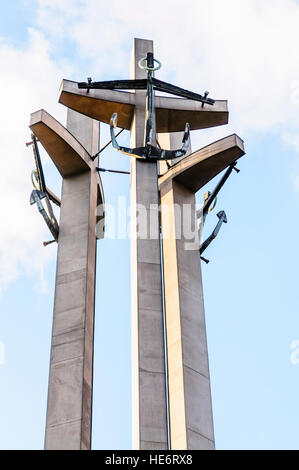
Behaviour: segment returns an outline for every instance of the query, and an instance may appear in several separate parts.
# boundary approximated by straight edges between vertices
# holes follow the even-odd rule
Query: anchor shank
[[[38,179],[40,186],[40,190],[43,192],[47,192],[47,190],[43,171],[41,161],[37,140],[34,134],[32,134],[33,148],[34,156],[36,165],[36,169],[38,174]]]
[[[146,99],[146,121],[145,140],[144,144],[147,149],[149,155],[150,153],[150,145],[152,145],[153,131],[153,123],[154,103],[153,80],[153,74],[152,70],[148,70],[147,90]],[[152,68],[154,67],[153,55],[150,51],[147,55],[147,67]]]

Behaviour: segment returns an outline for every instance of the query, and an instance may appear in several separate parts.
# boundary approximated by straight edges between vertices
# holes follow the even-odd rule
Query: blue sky
[[[126,2],[91,0],[50,0],[5,2],[0,20],[0,47],[2,99],[0,135],[1,163],[0,302],[0,341],[5,354],[0,356],[0,449],[37,449],[43,447],[55,272],[56,246],[43,247],[41,242],[50,238],[36,209],[29,206],[30,180],[33,158],[25,143],[29,138],[29,114],[42,107],[65,123],[65,109],[57,103],[61,78],[83,81],[89,75],[96,79],[128,78],[130,54],[133,36],[154,39],[156,55],[163,65],[158,77],[201,93],[208,88],[213,98],[229,100],[230,124],[216,129],[191,133],[193,150],[235,131],[244,139],[247,153],[238,165],[242,173],[232,175],[219,197],[217,210],[225,209],[229,222],[205,254],[211,261],[203,270],[206,315],[216,442],[217,449],[299,449],[298,418],[299,364],[291,360],[291,343],[299,338],[298,251],[299,169],[299,86],[298,33],[299,4],[292,0],[238,0],[185,1],[185,9],[193,14],[182,18],[181,1],[141,2],[130,0]],[[94,415],[93,449],[131,448],[130,306],[129,289],[129,240],[103,240],[98,243],[98,262],[96,306]],[[115,204],[118,195],[129,197],[129,180],[128,176],[103,174],[103,181],[106,201]],[[110,168],[129,169],[129,159],[109,149],[103,154],[102,165]],[[44,151],[43,157],[48,185],[59,194],[61,180]],[[205,234],[209,233],[215,223],[215,212],[208,217]],[[108,129],[103,125],[101,138],[103,144],[108,138]],[[213,188],[214,180],[197,195],[200,203],[205,190]]]

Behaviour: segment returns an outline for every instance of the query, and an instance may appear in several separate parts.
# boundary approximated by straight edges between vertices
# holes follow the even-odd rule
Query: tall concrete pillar
[[[131,158],[131,197],[132,215],[131,276],[132,322],[132,369],[133,449],[168,449],[167,430],[166,386],[163,329],[163,314],[160,245],[159,236],[159,213],[158,208],[159,200],[157,178],[157,163]],[[144,146],[145,100],[145,91],[136,90],[135,97],[135,108],[131,131],[131,147]],[[146,72],[138,67],[138,61],[149,52],[153,52],[153,41],[135,39],[132,56],[131,79],[146,78]],[[147,233],[143,239],[143,234],[138,234],[138,229],[146,229],[140,225],[138,209],[139,203],[147,211]],[[149,219],[151,219],[151,228],[156,227],[156,235],[150,240],[149,225]]]
[[[49,385],[45,443],[45,449],[90,449],[91,445],[92,384],[93,376],[93,346],[94,324],[95,284],[96,243],[95,231],[96,227],[97,183],[96,172],[87,168],[86,170],[63,178],[56,280]],[[99,142],[99,123],[72,110],[68,110],[67,128],[86,149],[91,154],[97,153]]]
[[[195,234],[195,192],[244,153],[243,143],[238,136],[232,135],[174,162],[169,168],[162,162],[160,168],[163,175],[158,177],[157,163],[131,157],[131,177],[132,233],[131,256],[132,323],[132,371],[133,449],[167,449],[169,445],[168,419],[170,415],[170,440],[172,449],[210,449],[214,447],[214,440],[201,275],[199,249],[186,250],[185,242],[192,246],[195,235],[190,240],[182,230],[182,236],[176,236],[182,229],[182,221],[175,212],[175,207],[187,206],[194,218],[189,218],[190,228]],[[131,131],[131,148],[144,146],[145,104],[145,91],[136,89],[135,93],[84,85],[64,79],[61,87],[60,102],[72,109],[108,124],[113,113],[118,113],[118,126]],[[167,148],[163,140],[168,139],[170,148],[181,148],[181,133],[188,121],[191,131],[226,124],[228,120],[227,102],[222,100],[203,105],[197,100],[174,97],[156,96],[154,100],[155,106],[154,133],[158,131],[161,148]],[[144,79],[147,73],[138,67],[138,61],[154,50],[152,41],[135,39],[132,58],[131,79]],[[164,273],[164,297],[162,292],[161,249],[159,235],[160,224],[158,206],[161,200],[162,206],[163,253]],[[163,298],[165,302],[166,318],[168,379],[166,384],[166,359],[164,349],[164,319]],[[168,225],[171,234],[170,238],[164,237]],[[147,231],[143,220],[146,212]],[[155,228],[155,233],[149,232]]]
[[[161,195],[161,211],[163,246],[165,299],[168,367],[169,403],[171,449],[214,449],[214,438],[208,358],[200,260],[196,230],[196,218],[195,193],[171,178],[164,184],[160,185]],[[164,148],[178,148],[182,139],[181,133],[171,133],[158,136]],[[191,147],[187,154],[191,153]]]
[[[167,343],[170,430],[171,449],[196,450],[214,450],[214,435],[205,318],[201,269],[197,228],[195,195],[196,191],[228,165],[244,154],[243,142],[237,136],[233,135],[212,144],[176,162],[160,179],[162,232]],[[171,148],[177,148],[181,139],[180,133],[171,133],[160,137],[164,147],[168,144]]]

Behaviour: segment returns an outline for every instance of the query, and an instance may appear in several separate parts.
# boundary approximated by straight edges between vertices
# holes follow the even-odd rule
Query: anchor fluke
[[[186,123],[183,137],[182,141],[183,145],[180,149],[172,150],[165,150],[154,146],[147,142],[145,147],[130,148],[119,145],[117,141],[114,129],[117,127],[117,113],[115,113],[111,116],[110,123],[110,132],[112,145],[114,148],[122,153],[138,158],[146,159],[159,160],[168,160],[180,157],[185,155],[188,149],[190,142],[190,128],[188,123]]]
[[[217,218],[218,216],[219,220],[216,226],[210,236],[201,244],[200,249],[200,255],[202,255],[202,254],[210,244],[216,237],[218,234],[223,223],[227,223],[227,218],[226,214],[224,210],[221,211],[217,213]]]
[[[118,116],[117,113],[113,113],[110,119],[110,132],[112,144],[115,149],[120,150],[120,148],[117,142],[114,130],[117,126],[117,120]]]
[[[113,113],[110,120],[110,131],[112,146],[117,150],[122,153],[139,158],[146,158],[145,153],[145,148],[143,147],[136,148],[134,149],[122,146],[119,145],[116,139],[116,136],[114,130],[117,126],[117,120],[118,116],[117,113]]]

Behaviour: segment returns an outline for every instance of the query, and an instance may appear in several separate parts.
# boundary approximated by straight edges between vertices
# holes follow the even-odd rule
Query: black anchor
[[[145,79],[92,82],[89,77],[88,82],[77,83],[80,89],[86,89],[88,94],[90,89],[131,89],[138,90],[147,89],[146,100],[146,126],[144,146],[135,148],[124,147],[118,144],[114,130],[117,126],[117,112],[111,116],[110,125],[111,140],[114,148],[123,153],[148,160],[170,160],[185,155],[189,146],[190,133],[189,124],[186,122],[185,129],[182,141],[183,144],[181,148],[176,150],[165,150],[153,145],[153,126],[154,104],[154,90],[160,91],[201,102],[203,106],[206,104],[213,105],[215,101],[207,97],[207,91],[204,96],[156,79],[153,75],[153,72],[161,68],[161,63],[156,59],[154,59],[153,53],[149,52],[146,57],[142,58],[138,63],[139,67],[147,70],[147,78]],[[159,66],[154,66],[155,61]],[[146,61],[146,65],[142,64]]]

